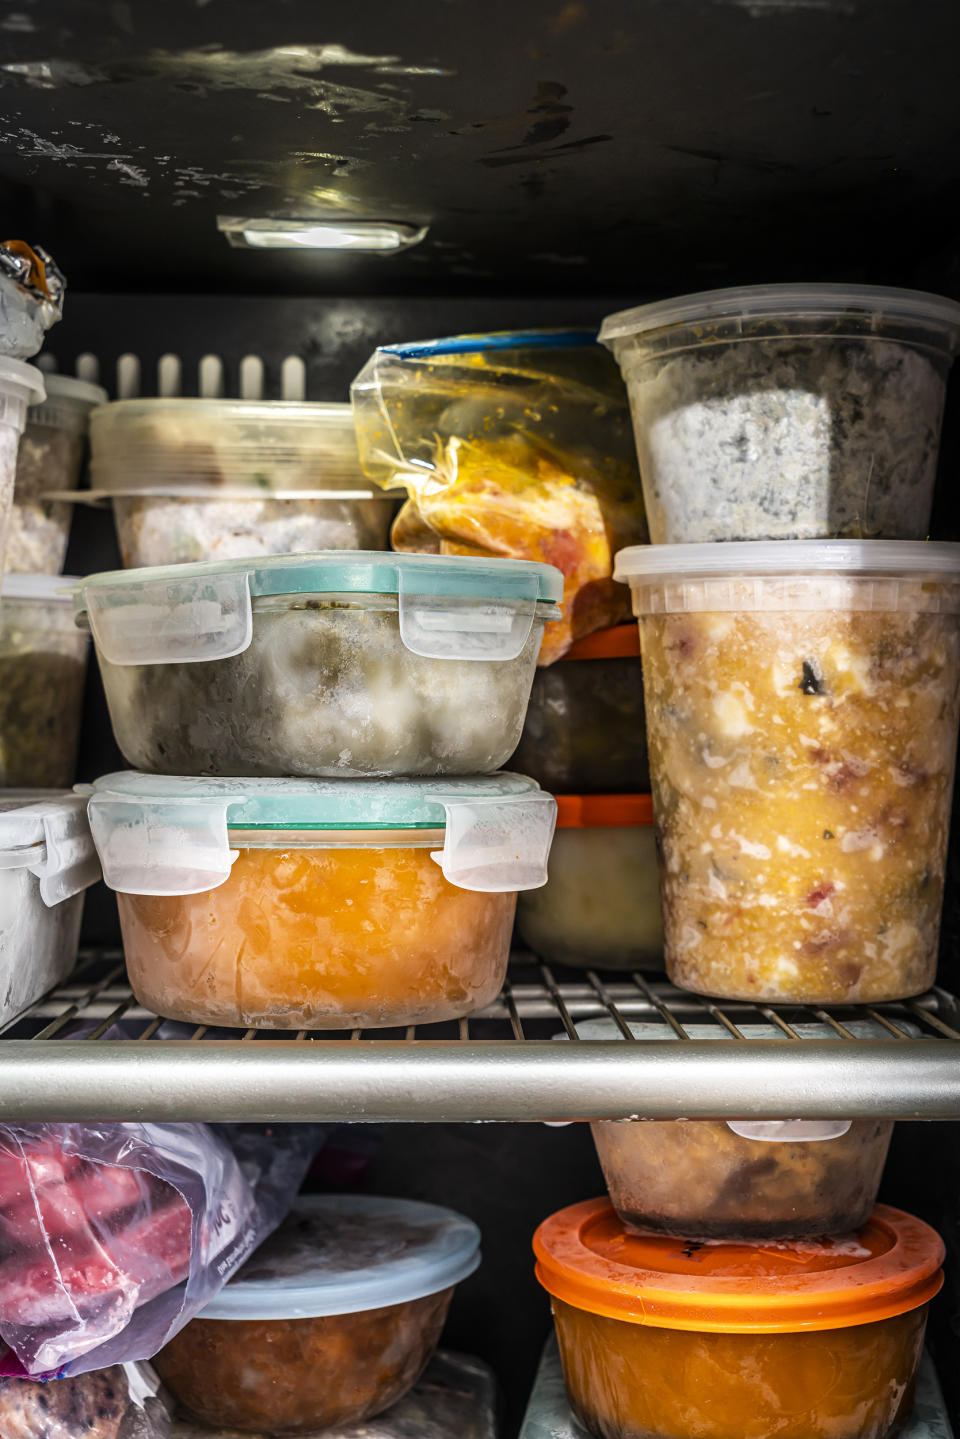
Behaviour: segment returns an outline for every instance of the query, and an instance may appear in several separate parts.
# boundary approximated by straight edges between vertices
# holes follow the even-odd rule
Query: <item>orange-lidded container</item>
[[[929,1302],[941,1288],[944,1247],[938,1235],[922,1221],[887,1206],[878,1206],[865,1226],[853,1234],[812,1242],[755,1245],[681,1240],[628,1230],[605,1198],[561,1210],[540,1225],[534,1239],[538,1281],[550,1293],[568,1396],[577,1418],[600,1439],[765,1439],[775,1433],[778,1439],[884,1439],[910,1408]]]

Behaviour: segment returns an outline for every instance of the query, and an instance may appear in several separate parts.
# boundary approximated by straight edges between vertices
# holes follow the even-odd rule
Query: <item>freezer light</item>
[[[352,251],[366,253],[386,253],[402,251],[420,242],[427,233],[427,226],[418,227],[411,224],[337,219],[329,221],[239,218],[222,216],[217,219],[218,229],[224,233],[233,247],[261,249],[286,249],[293,248]]]

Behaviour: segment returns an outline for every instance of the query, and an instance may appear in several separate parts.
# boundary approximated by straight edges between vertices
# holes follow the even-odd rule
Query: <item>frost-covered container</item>
[[[0,786],[56,788],[74,783],[89,639],[74,623],[72,578],[46,575],[7,574],[0,589]]]
[[[577,642],[553,665],[537,668],[520,743],[511,763],[554,793],[575,795],[636,792],[650,788],[638,636],[635,624],[627,624],[596,632]]]
[[[656,845],[650,794],[557,796],[557,829],[551,850],[547,885],[519,896],[516,926],[521,939],[536,955],[550,962],[576,966],[618,969],[663,968],[663,944]]]
[[[872,286],[788,284],[742,287],[684,296],[613,315],[605,321],[600,335],[619,361],[629,392],[651,539],[655,543],[832,537],[922,539],[928,535],[947,375],[960,341],[960,303],[935,295]]]
[[[893,1128],[892,1121],[865,1119],[757,1121],[746,1118],[733,1120],[596,1121],[590,1125],[611,1201],[624,1223],[698,1241],[719,1239],[748,1241],[800,1239],[852,1231],[867,1221],[876,1199]],[[618,1041],[622,1036],[613,1021],[604,1018],[578,1022],[577,1033],[583,1041]],[[630,1031],[637,1041],[661,1041],[673,1038],[661,1023],[630,1021]],[[785,1035],[773,1024],[741,1023],[737,1025],[746,1040],[781,1041]],[[686,1034],[694,1041],[726,1040],[730,1037],[718,1025],[685,1023]],[[876,1020],[845,1021],[857,1039],[885,1039],[887,1033]],[[803,1040],[832,1041],[837,1033],[827,1023],[795,1024]]]
[[[334,552],[305,556],[109,573],[87,578],[78,589],[77,609],[92,631],[117,742],[129,762],[146,771],[175,774],[356,776],[474,774],[496,770],[513,754],[521,731],[544,624],[557,618],[563,577],[550,566],[519,561]]]
[[[76,959],[84,890],[101,877],[83,799],[64,791],[0,790],[0,1025],[15,1017],[73,970]]]
[[[46,374],[46,400],[31,407],[19,448],[13,506],[7,538],[6,570],[24,573],[59,574],[65,562],[73,506],[68,499],[56,497],[77,490],[82,469],[90,411],[107,400],[107,392],[98,386],[67,376]]]
[[[630,583],[640,630],[653,795],[661,855],[661,892],[668,974],[682,988],[721,997],[826,1003],[892,1001],[924,991],[935,979],[960,703],[960,545],[868,540],[644,547],[620,552],[616,573]]]
[[[333,1426],[370,1419],[401,1399],[417,1381],[436,1349],[455,1287],[479,1267],[480,1233],[470,1219],[430,1203],[363,1195],[301,1196],[289,1217],[223,1289],[218,1297],[153,1359],[156,1369],[176,1399],[206,1424],[269,1435],[316,1434]]]
[[[28,406],[42,401],[45,395],[44,378],[40,369],[0,353],[0,577],[4,571],[7,536],[16,480],[18,448],[26,422]]]
[[[472,779],[363,781],[207,780],[122,773],[97,780],[89,803],[90,821],[108,885],[117,891],[129,980],[139,1000],[158,1014],[195,1023],[282,1028],[361,1028],[430,1023],[466,1015],[493,1001],[505,976],[517,891],[544,883],[556,804],[529,779],[506,773]]]
[[[129,568],[333,549],[386,550],[395,504],[364,477],[360,465],[350,404],[238,400],[161,398],[119,401],[97,410],[91,425],[91,481],[94,493],[112,501],[122,559]]]

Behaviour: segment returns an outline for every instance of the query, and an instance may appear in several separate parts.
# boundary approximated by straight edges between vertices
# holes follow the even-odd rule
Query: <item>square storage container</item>
[[[639,619],[654,807],[661,849],[661,889],[668,974],[678,986],[719,997],[827,1003],[892,1001],[922,992],[934,983],[952,798],[960,692],[960,545],[868,540],[642,547],[620,553],[616,574],[630,583]]]
[[[495,999],[506,973],[517,891],[543,883],[556,813],[553,799],[526,778],[505,773],[476,779],[364,781],[203,780],[120,773],[97,781],[90,799],[90,820],[108,885],[117,891],[129,980],[140,1002],[163,1016],[211,1025],[346,1029],[431,1023],[469,1014]]]
[[[43,373],[36,367],[5,355],[0,355],[0,577],[4,572],[7,535],[14,496],[19,442],[26,424],[28,406],[43,401],[45,394]]]
[[[456,1285],[478,1268],[480,1235],[473,1222],[445,1208],[410,1200],[345,1195],[302,1196],[287,1219],[205,1309],[154,1357],[154,1365],[173,1396],[205,1424],[270,1435],[309,1434],[374,1417],[401,1399],[417,1381],[436,1349]]]
[[[613,315],[605,321],[600,336],[620,362],[630,397],[651,540],[656,543],[839,537],[921,540],[929,533],[947,374],[960,341],[960,303],[934,295],[872,286],[788,284],[743,287],[684,296]]]
[[[108,573],[83,580],[76,599],[81,622],[91,628],[117,742],[129,762],[147,771],[170,774],[356,776],[474,774],[496,770],[512,755],[520,736],[544,624],[558,619],[563,577],[553,567],[509,560],[332,552],[301,557]]]

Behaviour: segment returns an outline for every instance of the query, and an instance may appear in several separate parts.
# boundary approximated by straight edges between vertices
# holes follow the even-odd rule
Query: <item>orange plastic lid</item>
[[[557,828],[651,826],[654,822],[652,796],[648,794],[579,795],[557,795]]]
[[[921,1220],[886,1206],[877,1206],[867,1224],[854,1235],[808,1242],[776,1242],[754,1245],[718,1242],[700,1243],[628,1231],[606,1198],[564,1208],[541,1224],[534,1238],[537,1278],[550,1295],[591,1313],[655,1327],[705,1332],[791,1332],[842,1328],[892,1317],[926,1304],[941,1289],[944,1246],[938,1234]]]
[[[640,657],[639,628],[637,621],[594,632],[578,640],[562,655],[558,661]]]

